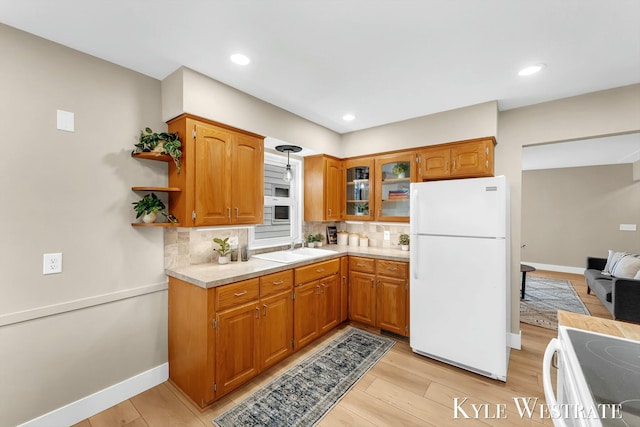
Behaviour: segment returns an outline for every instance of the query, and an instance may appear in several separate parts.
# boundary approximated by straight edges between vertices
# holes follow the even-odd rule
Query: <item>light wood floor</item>
[[[521,323],[523,349],[511,351],[507,383],[493,380],[414,354],[406,341],[399,341],[343,398],[320,422],[318,426],[477,426],[552,426],[552,421],[537,416],[520,418],[513,397],[543,398],[541,366],[544,350],[550,339],[556,336],[555,331]],[[170,382],[166,382],[79,423],[77,427],[146,426],[186,426],[211,427],[215,417],[239,402],[272,379],[321,346],[342,330],[343,326],[262,374],[244,386],[224,397],[204,412],[191,405]],[[594,295],[587,295],[583,275],[537,271],[530,275],[569,280],[593,316],[611,318],[607,310]],[[462,407],[469,416],[474,414],[469,404],[490,403],[490,415],[495,415],[495,404],[506,404],[506,419],[488,419],[482,415],[480,419],[453,419],[455,397],[469,399]]]

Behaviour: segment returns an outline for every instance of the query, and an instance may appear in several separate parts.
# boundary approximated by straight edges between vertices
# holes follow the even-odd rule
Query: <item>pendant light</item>
[[[287,163],[285,171],[283,177],[284,181],[289,182],[293,179],[289,157],[291,152],[296,153],[301,151],[302,149],[301,147],[293,145],[280,145],[275,147],[276,150],[280,152],[287,152]]]

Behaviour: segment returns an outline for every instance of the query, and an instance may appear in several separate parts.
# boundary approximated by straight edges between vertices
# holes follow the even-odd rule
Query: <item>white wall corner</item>
[[[508,336],[509,342],[509,347],[516,350],[521,350],[521,337],[522,331],[520,330],[516,333],[511,332]]]
[[[168,380],[169,371],[168,362],[158,366],[71,403],[20,425],[17,427],[41,427],[71,425],[78,423],[94,415],[160,384]]]

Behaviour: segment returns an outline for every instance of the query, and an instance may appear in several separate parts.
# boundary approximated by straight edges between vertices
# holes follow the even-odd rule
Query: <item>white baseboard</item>
[[[508,334],[508,340],[509,340],[508,344],[512,349],[521,350],[521,329],[517,334],[512,332]]]
[[[117,404],[164,382],[168,379],[168,362],[127,379],[48,413],[22,424],[17,427],[41,427],[73,425]]]
[[[556,265],[537,263],[522,261],[521,263],[534,267],[539,270],[545,270],[549,271],[569,273],[576,274],[580,274],[580,275],[584,274],[585,267],[577,267]]]

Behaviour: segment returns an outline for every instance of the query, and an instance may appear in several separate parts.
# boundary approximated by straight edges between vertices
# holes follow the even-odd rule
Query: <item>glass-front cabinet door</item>
[[[375,216],[375,220],[386,221],[409,222],[410,206],[410,183],[415,180],[416,171],[415,164],[415,154],[411,152],[407,153],[377,156],[375,159],[375,203],[376,209]]]
[[[359,159],[352,159],[344,161],[344,173],[346,209],[346,214],[345,219],[350,220],[372,220],[374,215],[373,198],[374,193],[372,183],[374,176],[374,162],[373,158],[363,158]]]

